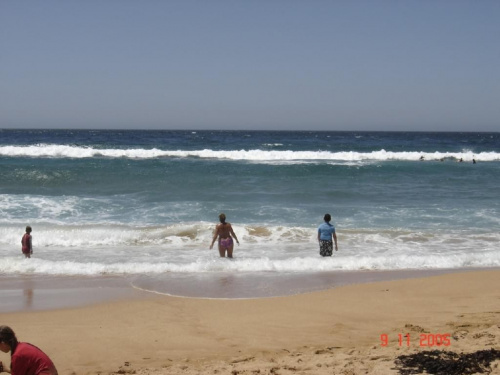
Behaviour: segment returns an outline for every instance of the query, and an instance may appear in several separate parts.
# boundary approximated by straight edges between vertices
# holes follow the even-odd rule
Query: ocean
[[[321,279],[328,275],[387,272],[457,270],[500,267],[500,133],[256,131],[51,130],[0,130],[0,278],[98,278],[116,277],[124,279],[136,288],[177,295],[223,296],[238,297],[280,294],[285,285],[295,284],[295,291],[302,290],[294,280]],[[234,259],[220,259],[216,247],[209,249],[214,228],[221,212],[225,213],[242,244],[234,247]],[[337,232],[339,249],[331,258],[319,257],[317,229],[325,213],[330,213]],[[34,255],[26,260],[21,252],[21,239],[26,225],[32,226]],[[305,290],[323,287],[317,283],[309,286],[304,280]]]

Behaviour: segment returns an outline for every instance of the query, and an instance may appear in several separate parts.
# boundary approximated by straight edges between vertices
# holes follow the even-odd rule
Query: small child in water
[[[30,258],[31,254],[33,253],[32,244],[32,237],[30,233],[32,232],[32,228],[29,226],[26,227],[26,232],[23,236],[21,241],[22,245],[22,252],[25,256],[26,258]]]

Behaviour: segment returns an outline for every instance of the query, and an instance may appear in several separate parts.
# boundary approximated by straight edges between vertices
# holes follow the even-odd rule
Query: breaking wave
[[[389,161],[393,160],[406,161],[414,161],[422,159],[430,161],[448,160],[446,159],[469,161],[475,160],[484,162],[500,160],[500,152],[485,152],[475,153],[470,150],[463,150],[459,152],[427,152],[407,151],[397,152],[382,150],[368,152],[346,151],[339,152],[317,151],[262,150],[258,149],[248,150],[214,150],[210,149],[196,150],[161,150],[156,148],[150,149],[102,149],[90,147],[63,145],[40,144],[31,146],[0,146],[0,156],[9,157],[65,158],[118,158],[141,159],[170,158],[199,158],[262,162],[285,161],[291,162],[318,161],[348,162],[371,161]]]

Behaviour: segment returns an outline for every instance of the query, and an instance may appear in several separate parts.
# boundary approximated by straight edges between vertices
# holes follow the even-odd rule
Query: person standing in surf
[[[214,233],[213,239],[209,249],[212,249],[215,242],[218,238],[218,245],[220,257],[225,257],[227,252],[227,257],[232,259],[233,247],[234,247],[233,238],[234,238],[239,246],[239,242],[234,232],[230,223],[226,222],[226,217],[224,213],[220,213],[219,218],[220,224],[217,224]]]
[[[32,228],[29,226],[26,227],[26,232],[23,236],[21,241],[22,247],[22,252],[25,256],[26,258],[30,258],[31,254],[33,254],[32,243],[32,235],[31,237]]]
[[[320,255],[324,257],[327,256],[332,256],[333,250],[333,243],[332,238],[335,243],[335,250],[338,251],[337,236],[336,237],[335,227],[330,223],[331,219],[331,214],[324,214],[324,222],[318,228],[318,239],[320,250]]]

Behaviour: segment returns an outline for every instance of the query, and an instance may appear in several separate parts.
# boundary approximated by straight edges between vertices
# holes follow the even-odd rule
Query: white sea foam
[[[187,245],[191,247],[198,246],[209,243],[213,233],[213,223],[199,223],[191,224],[187,223],[174,225],[141,227],[122,225],[97,224],[93,225],[38,225],[33,233],[35,239],[36,246],[45,248],[54,247],[72,248],[114,246],[166,246],[177,247]],[[250,244],[269,243],[277,243],[283,240],[291,242],[307,242],[314,238],[315,232],[308,228],[286,227],[273,227],[267,228],[255,226],[247,226],[241,227],[233,225],[242,240]],[[0,226],[0,247],[20,243],[20,226]]]
[[[231,260],[219,258],[216,249],[209,250],[212,233],[212,224],[187,224],[164,227],[93,226],[41,227],[33,234],[34,250],[33,259],[23,259],[20,249],[20,236],[18,228],[0,227],[0,273],[7,275],[20,274],[61,275],[140,275],[172,273],[241,272],[306,272],[378,270],[433,269],[476,267],[500,267],[500,256],[497,247],[500,237],[497,232],[482,232],[445,231],[437,233],[396,230],[348,230],[339,232],[339,252],[335,252],[332,258],[319,257],[315,228],[234,226],[242,246],[235,245],[235,258]]]
[[[500,152],[485,152],[475,153],[470,150],[464,150],[460,152],[421,152],[409,151],[397,152],[382,150],[367,152],[344,151],[340,152],[318,151],[273,151],[256,149],[252,150],[213,150],[209,149],[197,150],[161,150],[156,148],[150,149],[99,149],[91,147],[85,147],[62,145],[41,144],[32,146],[0,146],[0,156],[11,157],[81,158],[97,158],[101,157],[114,158],[146,159],[171,157],[178,158],[190,158],[188,157],[236,160],[244,160],[258,162],[293,161],[341,161],[348,162],[371,161],[388,161],[392,160],[409,161],[420,160],[421,156],[426,160],[438,161],[447,159],[469,161],[475,160],[483,162],[496,161],[500,160]]]
[[[86,262],[80,261],[77,256],[75,260],[50,260],[41,258],[21,259],[21,257],[1,257],[0,262],[0,273],[6,275],[25,274],[73,276],[114,275],[149,275],[167,273],[177,273],[246,272],[250,273],[261,272],[296,272],[300,273],[336,271],[387,270],[403,270],[456,269],[474,267],[500,267],[500,256],[497,251],[480,254],[456,254],[452,256],[426,255],[403,255],[387,257],[336,255],[331,258],[322,258],[318,256],[300,257],[293,257],[288,259],[252,258],[247,258],[243,255],[231,260],[217,258],[215,254],[209,257],[204,257],[188,263],[177,263],[165,261],[159,261],[155,258],[151,257],[148,262],[125,261],[110,263],[96,261],[92,262]]]

